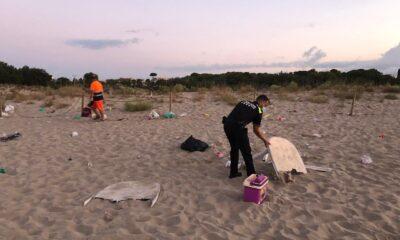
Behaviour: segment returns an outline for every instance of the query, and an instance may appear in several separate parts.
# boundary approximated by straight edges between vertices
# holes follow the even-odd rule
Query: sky
[[[0,0],[0,61],[19,67],[26,65],[45,69],[55,78],[63,76],[70,78],[81,77],[87,72],[96,72],[102,79],[123,77],[146,78],[151,72],[155,72],[161,77],[184,76],[193,72],[204,73],[220,73],[230,71],[273,72],[315,69],[322,70],[334,68],[346,71],[361,68],[375,68],[389,74],[396,74],[400,66],[400,0],[394,0],[211,0],[78,0]]]

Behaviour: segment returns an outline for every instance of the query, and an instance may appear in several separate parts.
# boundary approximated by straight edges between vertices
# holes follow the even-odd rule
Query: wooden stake
[[[172,112],[172,87],[170,87],[170,97],[169,101],[170,99],[169,104],[169,112]]]
[[[355,90],[354,95],[352,102],[351,109],[349,115],[349,116],[353,116],[353,112],[356,99],[356,92]]]
[[[84,105],[84,93],[82,93],[82,107],[81,105],[82,109],[83,111]]]
[[[0,117],[2,117],[3,106],[4,104],[3,103],[3,99],[1,95],[0,97]]]

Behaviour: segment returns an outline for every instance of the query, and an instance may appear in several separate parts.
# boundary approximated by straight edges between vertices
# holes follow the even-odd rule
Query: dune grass
[[[150,110],[152,108],[152,104],[148,102],[135,102],[137,103],[131,102],[126,102],[124,106],[124,110],[128,112],[136,112]]]
[[[385,93],[400,93],[400,86],[386,85],[388,86],[383,87],[382,92]]]
[[[313,95],[315,96],[311,96],[307,97],[307,101],[312,102],[310,103],[315,103],[320,104],[327,103],[329,102],[329,98],[325,95]]]
[[[391,100],[395,100],[399,99],[397,95],[395,94],[386,94],[384,97],[384,99]]]

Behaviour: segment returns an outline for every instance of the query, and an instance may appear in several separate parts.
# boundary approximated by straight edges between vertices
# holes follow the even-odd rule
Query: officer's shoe
[[[238,177],[241,177],[242,175],[243,174],[239,172],[235,174],[230,174],[229,177],[231,179]]]

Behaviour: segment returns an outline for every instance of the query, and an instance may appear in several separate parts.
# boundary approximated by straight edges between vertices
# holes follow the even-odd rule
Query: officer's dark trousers
[[[232,176],[238,173],[239,149],[242,154],[246,165],[247,175],[249,176],[255,172],[252,155],[251,154],[251,149],[248,136],[247,128],[242,127],[235,124],[224,123],[224,130],[229,141],[231,147],[230,156],[231,160],[230,171],[230,175]]]

